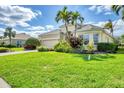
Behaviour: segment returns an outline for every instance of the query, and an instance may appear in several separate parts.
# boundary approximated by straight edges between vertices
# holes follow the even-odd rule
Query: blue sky
[[[33,36],[36,36],[42,33],[58,28],[62,23],[56,23],[55,18],[57,11],[62,9],[65,6],[49,5],[28,5],[26,6],[0,6],[0,34],[2,34],[4,30],[7,26],[12,26],[17,33],[21,33],[24,32]],[[80,13],[84,18],[85,19],[84,24],[91,24],[99,26],[102,26],[106,23],[108,19],[110,19],[114,22],[113,23],[117,21],[118,20],[117,26],[115,28],[115,35],[119,35],[123,33],[124,25],[124,24],[119,18],[116,14],[111,11],[111,6],[105,6],[101,5],[97,6],[93,5],[94,6],[90,5],[91,6],[87,5],[71,5],[67,6],[69,11],[76,11],[80,12]]]

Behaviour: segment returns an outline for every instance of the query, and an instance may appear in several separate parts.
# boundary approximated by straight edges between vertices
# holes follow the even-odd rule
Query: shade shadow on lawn
[[[91,54],[91,60],[98,61],[105,61],[106,60],[115,58],[115,56],[108,54]],[[88,55],[90,54],[82,54],[82,56],[78,55],[80,56],[74,56],[77,57],[82,57],[82,59],[88,61]]]

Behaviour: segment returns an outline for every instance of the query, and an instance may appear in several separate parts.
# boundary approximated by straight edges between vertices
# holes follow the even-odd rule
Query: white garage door
[[[53,48],[58,42],[60,40],[56,39],[52,39],[54,40],[42,40],[42,45],[43,45],[49,48]]]

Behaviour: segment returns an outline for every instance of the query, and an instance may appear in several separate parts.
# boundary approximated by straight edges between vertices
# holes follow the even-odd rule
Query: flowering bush
[[[25,45],[24,48],[26,50],[35,50],[36,48],[36,46],[30,45]]]

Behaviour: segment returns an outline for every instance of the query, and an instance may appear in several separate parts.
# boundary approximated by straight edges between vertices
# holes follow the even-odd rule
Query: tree
[[[76,38],[76,34],[78,22],[79,20],[81,24],[82,22],[83,24],[84,19],[80,14],[80,13],[76,11],[77,12],[73,12],[71,13],[72,15],[71,20],[73,25],[75,25],[75,30],[74,35]]]
[[[71,19],[71,12],[67,11],[67,7],[66,6],[61,10],[59,10],[57,14],[55,19],[57,23],[60,21],[62,21],[64,23],[66,30],[67,35],[67,39],[69,39],[70,35],[69,37],[68,25]]]
[[[116,13],[116,14],[121,16],[121,17],[124,22],[124,5],[112,5],[112,11]]]
[[[124,34],[122,35],[121,36],[121,43],[124,43]]]
[[[0,36],[1,41],[4,37],[2,36]]]
[[[111,20],[107,20],[109,21],[104,25],[104,28],[110,30],[111,35],[113,36],[113,28],[114,28],[113,24]]]
[[[15,31],[12,31],[12,27],[8,27],[5,29],[4,36],[4,37],[8,37],[9,38],[9,42],[11,46],[11,41],[12,37],[15,37],[16,33]]]
[[[37,39],[32,37],[28,39],[27,39],[25,43],[25,45],[36,46],[40,46],[40,41]]]

